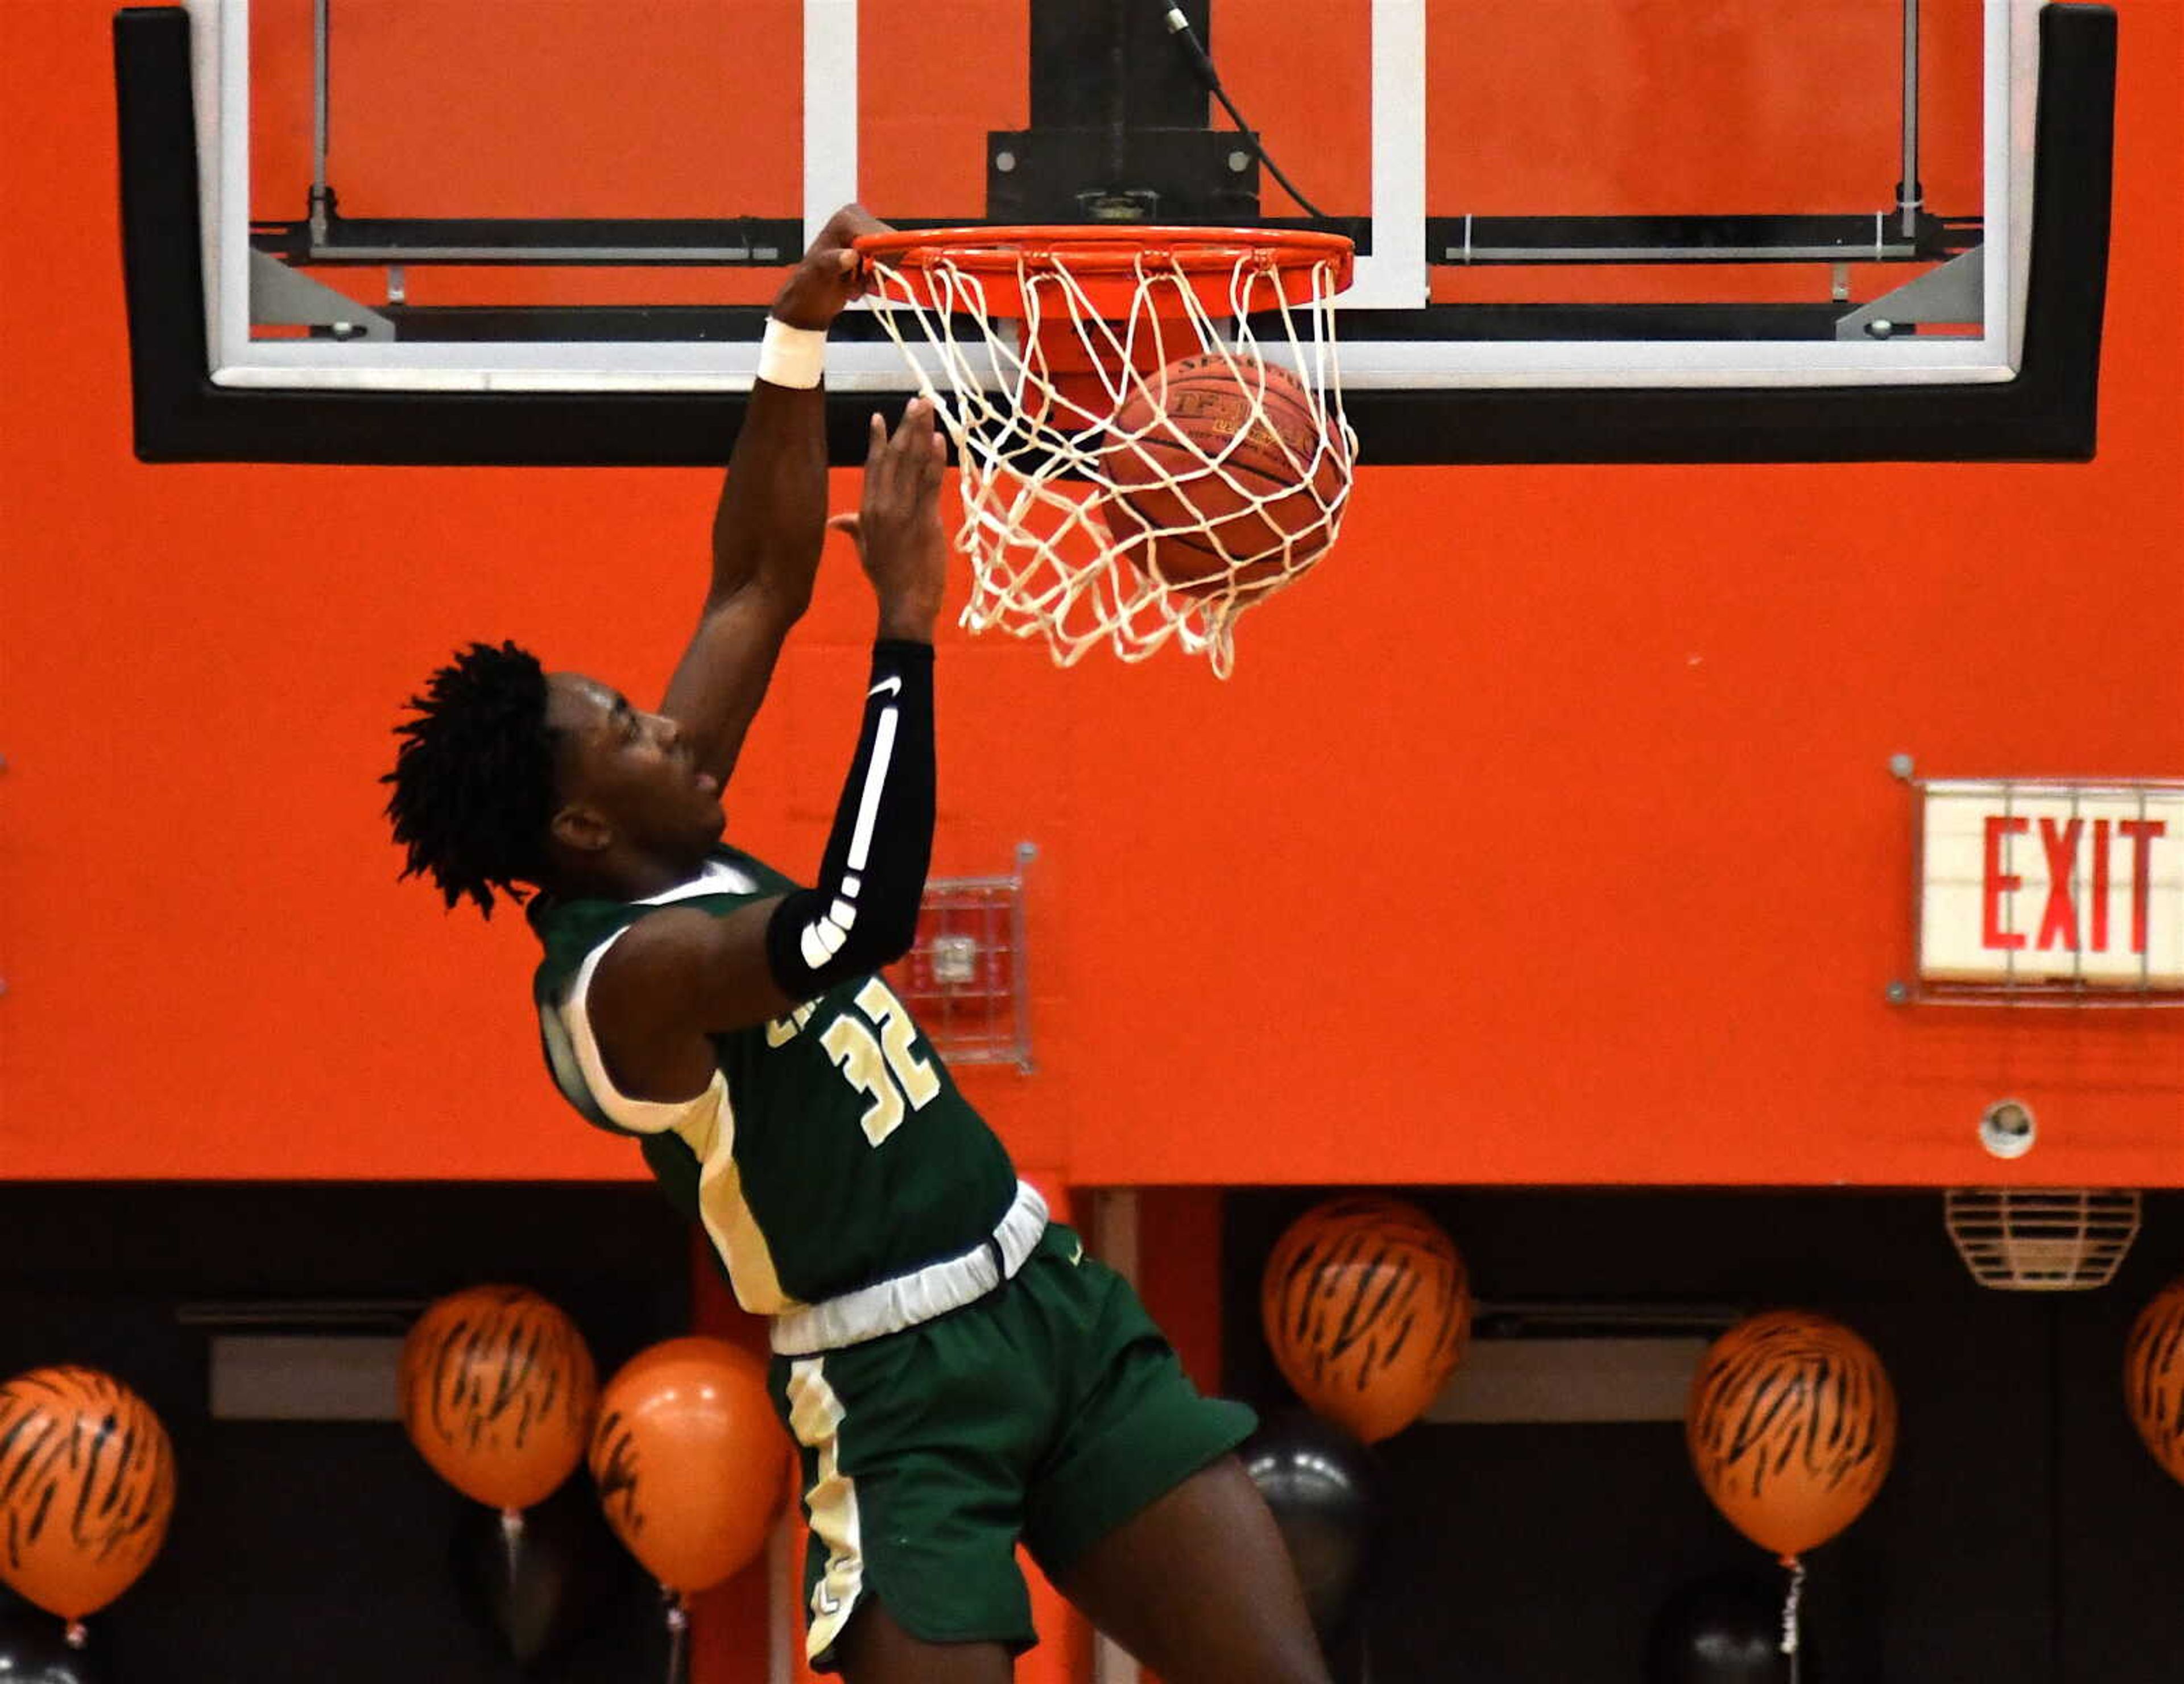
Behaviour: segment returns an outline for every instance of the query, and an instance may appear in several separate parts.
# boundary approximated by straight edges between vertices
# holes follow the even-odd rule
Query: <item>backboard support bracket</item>
[[[1904,326],[1924,323],[1976,325],[1982,320],[1984,297],[1982,248],[1974,248],[1842,316],[1836,325],[1837,337],[1847,340],[1862,337],[1887,337]]]
[[[392,341],[395,337],[394,324],[387,317],[315,281],[264,253],[253,249],[249,254],[249,317],[254,326],[298,326],[322,331],[335,337]]]

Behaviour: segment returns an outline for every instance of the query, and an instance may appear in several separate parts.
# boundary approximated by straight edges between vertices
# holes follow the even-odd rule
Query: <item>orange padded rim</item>
[[[1217,315],[1229,309],[1231,278],[1241,261],[1274,280],[1283,302],[1301,303],[1315,296],[1315,273],[1323,264],[1334,265],[1330,295],[1347,288],[1352,278],[1355,246],[1348,237],[1312,231],[1116,224],[944,227],[862,236],[853,243],[861,259],[880,261],[912,282],[925,282],[937,271],[952,270],[976,276],[983,289],[989,316],[1021,319],[1024,280],[1045,273],[1067,273],[1104,318],[1128,317],[1138,306],[1142,281],[1150,273],[1183,277],[1202,305]],[[1146,295],[1151,309],[1162,315],[1183,315],[1184,302],[1175,290],[1161,288]],[[940,296],[928,289],[922,302],[940,308]]]

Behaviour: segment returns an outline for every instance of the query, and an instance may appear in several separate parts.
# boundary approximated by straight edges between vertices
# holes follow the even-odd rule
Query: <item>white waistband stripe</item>
[[[782,1356],[803,1357],[863,1342],[907,1329],[976,1302],[1019,1272],[1046,1229],[1050,1214],[1042,1196],[1027,1182],[1019,1182],[1016,1198],[989,1241],[952,1258],[774,1318],[771,1330],[772,1349]]]

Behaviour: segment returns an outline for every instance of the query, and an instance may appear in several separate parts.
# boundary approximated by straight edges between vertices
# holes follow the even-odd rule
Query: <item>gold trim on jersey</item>
[[[782,1289],[770,1248],[741,1190],[740,1170],[733,1156],[733,1113],[725,1080],[716,1073],[717,1104],[703,1118],[694,1116],[675,1130],[690,1147],[699,1163],[699,1205],[701,1220],[726,1264],[738,1302],[749,1313],[774,1316],[802,1308]]]
[[[827,1547],[826,1564],[811,1594],[805,1658],[813,1661],[837,1641],[853,1612],[862,1587],[861,1530],[855,1480],[839,1470],[839,1432],[847,1412],[823,1375],[823,1357],[794,1361],[786,1388],[791,1430],[800,1444],[816,1452],[816,1479],[803,1497],[811,1530]]]
[[[766,1238],[743,1195],[739,1168],[734,1161],[735,1118],[725,1074],[716,1068],[705,1092],[682,1101],[652,1101],[624,1096],[615,1086],[588,1021],[586,1000],[598,964],[626,929],[610,936],[584,956],[559,1010],[583,1084],[599,1108],[614,1124],[638,1134],[672,1133],[688,1146],[699,1164],[698,1200],[700,1219],[725,1264],[738,1304],[750,1313],[772,1316],[802,1307],[784,1293]]]

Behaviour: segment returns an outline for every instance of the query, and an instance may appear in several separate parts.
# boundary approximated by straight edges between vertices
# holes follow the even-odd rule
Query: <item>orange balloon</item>
[[[1701,1484],[1723,1516],[1753,1542],[1781,1557],[1793,1557],[1830,1539],[1860,1514],[1880,1486],[1892,1463],[1897,1409],[1891,1382],[1876,1352],[1854,1331],[1825,1317],[1801,1311],[1778,1311],[1749,1318],[1722,1335],[1709,1350],[1694,1380],[1686,1414],[1686,1442]]]
[[[788,1441],[767,1393],[765,1365],[757,1357],[716,1338],[690,1336],[667,1341],[641,1352],[617,1372],[605,1388],[588,1460],[607,1519],[623,1543],[664,1587],[693,1593],[721,1582],[758,1557],[789,1486]]]
[[[404,1341],[400,1366],[401,1419],[413,1443],[437,1474],[473,1500],[507,1510],[521,1510],[541,1501],[560,1486],[581,1460],[599,1398],[596,1364],[581,1333],[564,1312],[533,1291],[517,1286],[487,1285],[460,1291],[436,1302],[418,1319]]]
[[[1375,1195],[1330,1200],[1296,1220],[1276,1244],[1262,1277],[1262,1315],[1266,1336],[1283,1375],[1307,1406],[1368,1443],[1385,1439],[1412,1423],[1445,1386],[1468,1344],[1473,1307],[1463,1263],[1447,1235],[1424,1212],[1407,1203]]]
[[[72,1622],[107,1605],[135,1581],[162,1545],[171,1514],[176,1484],[171,1445],[162,1425],[142,1397],[107,1375],[84,1367],[65,1366],[34,1369],[0,1386],[0,1578],[29,1602]]]
[[[2126,1343],[2125,1382],[2127,1403],[2134,1425],[2150,1453],[2170,1476],[2184,1482],[2184,1279],[2165,1286],[2141,1312],[2133,1323]]]

